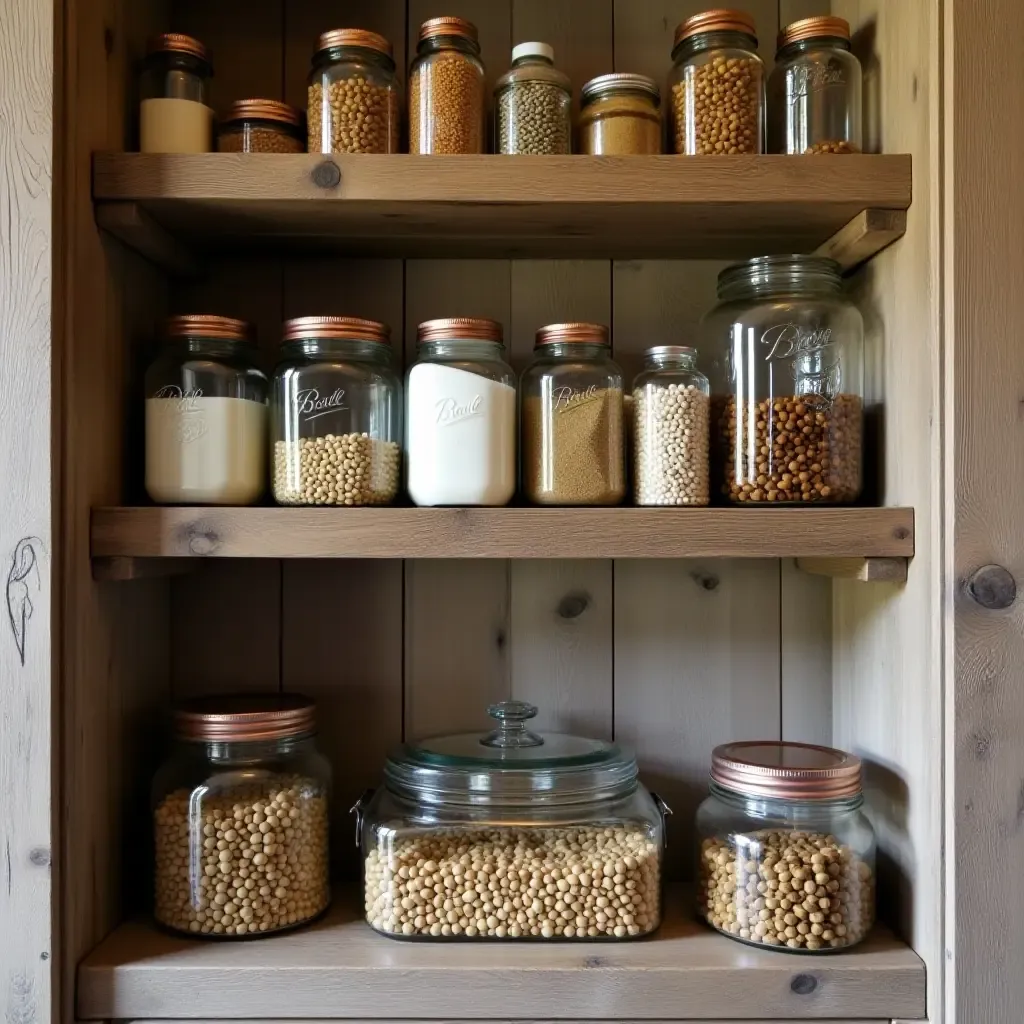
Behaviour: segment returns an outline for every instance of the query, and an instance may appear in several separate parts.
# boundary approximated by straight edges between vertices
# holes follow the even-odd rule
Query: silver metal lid
[[[581,100],[584,105],[603,95],[614,92],[623,91],[643,92],[650,95],[655,99],[656,103],[660,103],[660,88],[654,79],[644,75],[627,73],[612,73],[599,76],[587,82],[583,87],[581,93]]]
[[[662,345],[652,347],[646,350],[644,354],[647,359],[655,360],[691,358],[695,360],[698,355],[698,350],[692,347],[677,345]]]

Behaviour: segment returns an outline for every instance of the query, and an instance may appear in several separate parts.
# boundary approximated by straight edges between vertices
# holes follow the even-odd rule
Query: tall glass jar
[[[274,499],[281,505],[386,505],[396,497],[400,480],[401,382],[393,366],[389,327],[379,322],[347,317],[299,317],[285,322],[280,362],[274,372],[272,392]]]
[[[713,752],[710,795],[698,809],[696,827],[700,843],[698,913],[714,928],[738,940],[797,952],[825,953],[857,944],[870,932],[875,916],[875,835],[862,811],[861,764],[857,757],[832,748],[780,741],[754,741],[721,745]]]
[[[640,506],[703,506],[709,504],[709,454],[710,388],[708,380],[696,367],[697,351],[691,347],[667,345],[651,348],[645,354],[645,367],[633,383],[634,462],[634,501]]]
[[[358,153],[387,154],[400,152],[400,127],[399,90],[391,43],[377,33],[358,29],[336,29],[323,33],[319,38],[308,85],[308,152],[313,153]]]
[[[850,29],[847,21],[838,17],[825,16],[803,19],[788,26],[779,35],[776,63],[769,80],[769,150],[774,153],[793,154],[839,154],[860,152],[862,144],[862,73],[859,59],[851,52]]]
[[[291,154],[305,152],[305,135],[302,112],[286,104],[272,100],[258,99],[239,100],[230,106],[222,119],[218,133],[217,146],[218,152],[276,153]]]
[[[498,726],[488,734],[465,734],[433,738],[398,749],[387,758],[384,785],[363,808],[359,832],[364,863],[366,919],[373,929],[393,937],[451,940],[624,939],[643,937],[658,928],[662,915],[661,870],[664,845],[664,807],[639,782],[635,757],[614,744],[565,734],[536,734],[526,728],[537,708],[511,700],[487,709]],[[439,903],[435,891],[448,897]]]
[[[580,133],[580,148],[585,155],[649,155],[662,153],[662,132],[660,108],[660,91],[655,81],[643,75],[621,73],[602,75],[586,83],[581,92]]]
[[[151,500],[160,504],[248,505],[257,501],[264,491],[266,478],[267,379],[257,365],[251,324],[229,318],[209,315],[172,316],[164,325],[162,349],[145,374],[145,485]]]
[[[177,33],[165,33],[149,40],[140,80],[140,151],[146,153],[202,153],[212,151],[214,114],[208,99],[209,79],[214,75],[209,53],[201,42],[189,36]]]
[[[612,359],[607,327],[584,323],[548,325],[537,332],[533,361],[523,373],[521,384],[522,458],[523,495],[536,504],[570,506],[618,505],[625,495],[622,372]]]
[[[690,155],[756,154],[763,152],[764,68],[757,51],[756,26],[751,16],[742,11],[712,10],[689,18],[676,29],[673,53],[674,67],[670,79],[674,149],[676,153]]]
[[[453,318],[428,321],[419,325],[417,359],[408,371],[406,389],[406,476],[409,496],[419,506],[503,506],[513,498],[516,482],[516,394],[514,370],[505,362],[502,326],[493,320],[474,318]]]
[[[725,269],[718,278],[719,305],[701,323],[706,350],[716,355],[720,371],[713,382],[714,426],[718,448],[716,461],[723,474],[722,489],[728,501],[750,503],[833,503],[854,501],[861,492],[863,449],[863,322],[857,307],[844,295],[839,265],[827,258],[797,255],[760,257]]]
[[[572,128],[571,112],[572,95],[569,77],[555,68],[553,47],[541,42],[526,42],[513,47],[511,69],[499,79],[495,89],[497,137],[495,151],[501,154],[553,155],[570,153]]]
[[[327,908],[330,899],[328,846],[330,767],[315,747],[315,708],[308,699],[288,694],[205,698],[178,706],[173,717],[174,749],[155,777],[153,788],[155,859],[155,917],[163,926],[196,936],[227,939],[245,938],[288,929],[313,920]]]
[[[409,116],[410,154],[479,154],[485,152],[485,71],[481,59],[477,27],[462,18],[440,17],[425,21],[420,29],[417,55],[411,67],[409,86]]]

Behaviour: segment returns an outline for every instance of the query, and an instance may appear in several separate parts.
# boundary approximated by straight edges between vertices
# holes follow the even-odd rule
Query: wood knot
[[[311,173],[312,182],[318,187],[324,189],[336,188],[341,183],[341,171],[337,164],[328,160],[318,164]]]
[[[596,956],[589,956],[584,961],[584,968],[600,968],[606,966],[606,960],[604,957]]]
[[[190,533],[188,542],[189,554],[199,556],[207,556],[213,554],[219,546],[219,539],[213,531],[207,532],[196,532]]]
[[[690,573],[692,579],[703,589],[710,592],[717,589],[720,582],[719,578],[715,575],[698,571],[695,571]]]
[[[983,607],[992,610],[1000,610],[1008,608],[1015,602],[1017,591],[1014,576],[1005,568],[998,565],[985,565],[976,570],[968,580],[967,589],[973,600]]]
[[[903,526],[898,526],[893,531],[893,538],[900,540],[905,540],[910,536],[910,532],[908,528]]]
[[[815,991],[818,985],[818,981],[813,975],[805,974],[799,974],[793,977],[790,987],[793,993],[799,995],[809,995]]]
[[[581,593],[567,595],[561,599],[556,610],[558,616],[564,619],[569,620],[577,618],[585,611],[589,604],[589,595]]]
[[[41,867],[46,867],[50,866],[51,858],[50,851],[45,848],[35,848],[29,852],[29,860],[33,865]]]

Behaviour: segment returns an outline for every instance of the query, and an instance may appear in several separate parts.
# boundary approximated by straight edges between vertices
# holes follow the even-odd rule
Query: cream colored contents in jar
[[[146,153],[203,153],[212,151],[214,113],[208,106],[193,100],[174,98],[154,98],[141,101],[140,120],[140,151]]]

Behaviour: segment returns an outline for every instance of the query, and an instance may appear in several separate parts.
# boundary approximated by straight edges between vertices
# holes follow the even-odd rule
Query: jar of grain
[[[602,940],[641,938],[657,929],[663,912],[661,887],[665,806],[639,783],[635,756],[615,744],[571,735],[534,733],[527,727],[537,708],[510,700],[487,709],[497,724],[491,732],[438,737],[398,748],[387,759],[384,783],[366,807],[359,805],[366,919],[376,931],[398,938]]]
[[[277,694],[207,698],[180,705],[173,715],[174,750],[154,779],[153,802],[155,853],[155,918],[165,927],[197,937],[237,939],[277,932],[310,922],[326,909],[330,899],[328,844],[330,767],[316,749],[314,705],[304,697]]]
[[[150,499],[159,504],[249,505],[257,501],[264,492],[266,477],[267,379],[257,366],[252,325],[221,316],[192,315],[171,317],[164,326],[164,340],[158,355],[145,374],[145,486]]]
[[[546,326],[537,332],[533,361],[523,374],[521,384],[522,478],[524,496],[531,502],[548,505],[577,506],[619,504],[625,495],[623,424],[623,381],[621,369],[612,361],[607,327],[593,324],[571,323]]]
[[[146,153],[203,153],[212,151],[214,114],[208,103],[209,80],[213,74],[209,52],[201,42],[189,36],[177,33],[165,33],[149,40],[141,74],[140,89],[140,151]]]
[[[380,322],[337,316],[295,318],[284,323],[281,360],[275,370],[272,385],[273,480],[275,501],[283,505],[381,505],[391,503],[397,494],[400,476],[401,382],[393,365],[389,328]]]
[[[789,154],[839,154],[860,152],[862,143],[862,74],[860,62],[851,51],[849,23],[840,17],[825,16],[803,19],[788,26],[779,35],[776,65],[769,79],[769,152]]]
[[[417,55],[411,67],[409,87],[409,149],[411,154],[479,154],[485,152],[485,70],[481,60],[477,28],[470,22],[454,16],[429,19],[420,28]]]
[[[336,29],[323,33],[319,38],[308,85],[308,152],[313,153],[356,153],[387,154],[400,152],[400,127],[399,90],[391,43],[376,33],[359,29]]]
[[[503,154],[554,155],[570,153],[572,125],[571,113],[572,93],[568,76],[555,68],[553,47],[541,42],[526,42],[513,47],[512,67],[498,82],[495,90],[497,131],[496,152]]]
[[[274,153],[291,154],[305,152],[305,135],[302,112],[286,104],[271,100],[252,99],[234,102],[222,119],[218,135],[217,148],[219,152]]]
[[[791,742],[753,741],[717,746],[712,759],[710,794],[698,810],[696,827],[700,844],[697,912],[714,928],[743,942],[795,952],[826,953],[857,944],[870,932],[875,916],[875,835],[862,811],[861,764],[859,758],[836,749]]]
[[[764,67],[758,54],[755,22],[745,11],[713,10],[689,18],[677,27],[673,52],[674,68],[670,77],[674,152],[689,155],[757,154],[763,151]]]
[[[638,74],[606,74],[590,80],[581,91],[580,146],[582,153],[597,155],[639,155],[658,154],[662,152],[662,133],[660,109],[660,92],[654,79]]]
[[[857,308],[843,292],[839,265],[823,257],[778,255],[755,259],[725,269],[718,277],[719,305],[701,322],[706,351],[715,355],[716,365],[712,375],[713,423],[722,490],[729,501],[748,503],[849,503],[859,496],[862,484],[863,430],[863,321]]]

